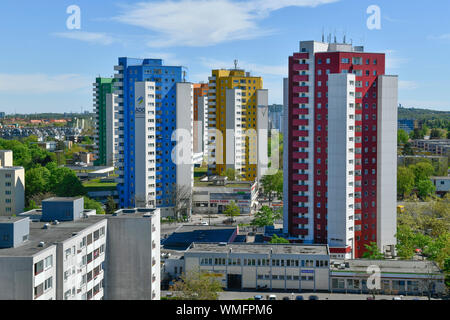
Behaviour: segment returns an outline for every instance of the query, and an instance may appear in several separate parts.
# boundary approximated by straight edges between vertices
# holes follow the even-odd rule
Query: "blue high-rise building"
[[[119,176],[118,180],[119,205],[123,208],[141,206],[139,197],[144,197],[144,206],[169,207],[173,204],[173,192],[177,182],[177,169],[171,158],[172,150],[175,144],[171,139],[173,131],[177,128],[177,83],[185,82],[186,70],[181,66],[164,66],[162,59],[145,59],[119,58],[119,62],[115,69],[116,86],[115,108],[118,112],[116,117],[118,121],[115,132],[117,163]],[[146,189],[140,195],[137,190]],[[151,193],[151,201],[146,197]],[[147,174],[154,175],[147,178]]]

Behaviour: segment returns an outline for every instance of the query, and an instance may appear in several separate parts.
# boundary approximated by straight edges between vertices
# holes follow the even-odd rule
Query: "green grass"
[[[88,190],[86,191],[95,191],[108,190],[115,189],[117,185],[117,183],[113,182],[101,182],[101,180],[99,179],[95,179],[85,182],[83,182],[83,186]]]

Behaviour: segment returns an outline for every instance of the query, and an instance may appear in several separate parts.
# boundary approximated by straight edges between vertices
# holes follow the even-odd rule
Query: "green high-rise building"
[[[95,140],[96,144],[96,159],[93,164],[97,166],[113,165],[112,161],[113,145],[108,146],[111,142],[108,143],[108,135],[108,131],[112,130],[111,135],[114,129],[108,130],[108,123],[113,123],[114,115],[114,108],[112,102],[114,90],[114,86],[115,78],[105,78],[97,77],[94,86],[94,112],[96,115],[96,136]],[[111,152],[111,156],[107,154]]]

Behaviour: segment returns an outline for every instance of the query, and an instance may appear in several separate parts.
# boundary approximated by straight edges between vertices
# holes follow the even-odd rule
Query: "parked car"
[[[263,300],[263,296],[261,295],[255,295],[254,298],[254,300]]]
[[[203,221],[198,224],[207,226],[210,224],[206,221]]]
[[[276,295],[269,295],[268,300],[277,300],[277,299]]]
[[[295,299],[296,300],[304,300],[304,297],[300,295],[297,295]]]
[[[287,296],[286,296],[281,299],[283,300],[289,300],[291,299]]]
[[[319,300],[319,297],[316,295],[310,295],[308,299],[311,300]]]
[[[391,299],[393,300],[402,300],[402,297],[400,296],[396,296]]]

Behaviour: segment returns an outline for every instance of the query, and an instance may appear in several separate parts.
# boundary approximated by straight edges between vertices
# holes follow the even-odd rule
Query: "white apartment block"
[[[207,149],[208,145],[208,96],[200,96],[197,98],[198,110],[198,120],[196,124],[198,133],[197,138],[197,150],[194,150],[194,153],[203,153],[204,157],[207,157],[208,153]]]
[[[147,81],[135,82],[135,169],[134,173],[135,177],[135,188],[136,204],[141,207],[154,207],[156,204],[156,139],[155,134],[156,130],[155,89],[155,83]]]
[[[193,157],[194,153],[193,136],[193,128],[194,124],[193,117],[193,83],[176,83],[176,129],[177,129],[172,137],[172,141],[176,141],[176,147],[172,151],[172,159],[176,166],[176,182],[178,186],[183,186],[192,190],[194,183],[194,161]]]
[[[100,216],[88,216],[72,221],[59,222],[55,221],[50,223],[44,222],[39,219],[41,214],[36,211],[14,219],[16,226],[11,237],[21,236],[21,241],[0,249],[0,298],[15,300],[103,300],[103,263],[105,259],[106,229],[107,220]],[[0,221],[0,233],[2,233],[2,228],[6,223],[4,219]]]
[[[377,210],[377,246],[383,251],[388,250],[392,252],[392,247],[397,243],[396,239],[397,217],[396,213],[397,203],[397,147],[398,85],[398,76],[384,75],[379,77],[378,86],[378,111],[377,124],[378,128],[377,133]]]
[[[119,104],[117,103],[118,95],[116,94],[106,94],[105,101],[106,99],[106,125],[105,123],[106,129],[106,166],[114,166],[115,162],[115,156],[116,150],[119,146],[119,140],[115,132],[115,119],[123,119],[123,114],[115,112],[115,107]]]
[[[56,300],[56,245],[41,245],[39,241],[34,241],[34,236],[32,231],[30,235],[30,219],[27,217],[0,217],[0,300]]]
[[[330,74],[328,80],[329,91],[328,134],[328,209],[328,244],[332,247],[338,247],[345,248],[349,246],[354,249],[354,220],[356,219],[354,211],[355,185],[355,111],[355,75],[351,74]],[[353,258],[352,252],[345,254],[345,258]]]
[[[9,216],[23,212],[25,204],[25,171],[23,167],[17,167],[13,166],[13,152],[8,150],[0,150],[0,216]]]

